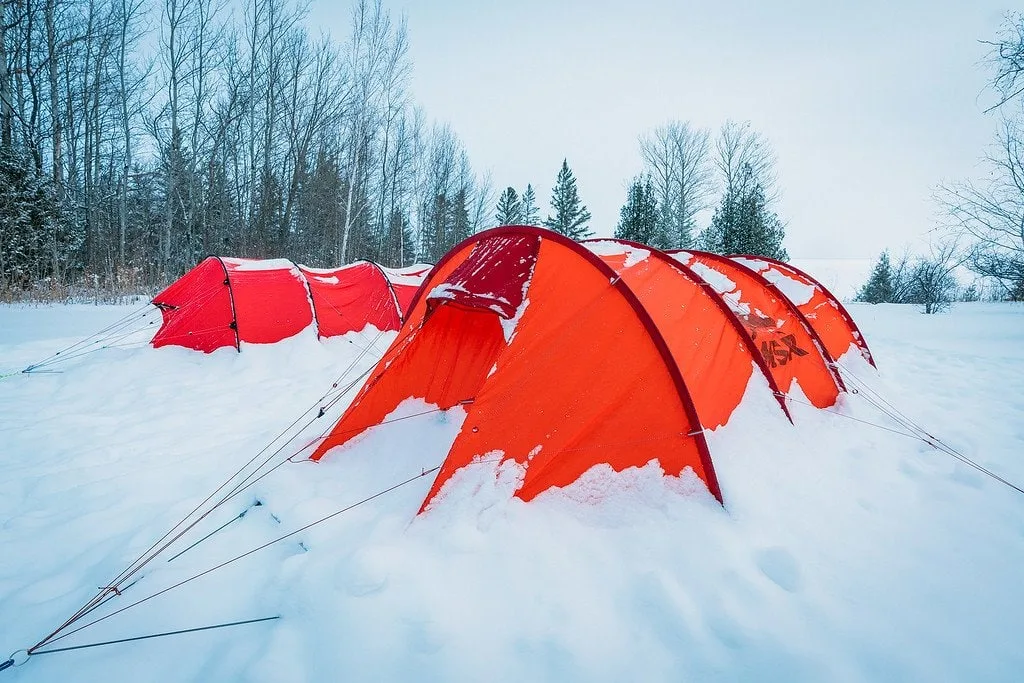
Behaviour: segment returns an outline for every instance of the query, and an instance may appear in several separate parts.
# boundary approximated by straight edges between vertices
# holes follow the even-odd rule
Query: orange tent
[[[689,267],[662,251],[624,240],[594,239],[582,243],[600,256],[626,283],[637,295],[665,337],[694,401],[697,412],[704,427],[713,429],[725,424],[734,409],[740,402],[755,369],[762,374],[788,417],[789,413],[776,380],[755,342],[719,294]]]
[[[739,320],[759,350],[782,392],[789,393],[796,382],[809,401],[819,408],[826,408],[835,404],[844,386],[822,341],[795,305],[758,272],[728,257],[701,251],[672,251],[672,256],[691,268],[714,288]]]
[[[790,264],[762,256],[730,256],[734,260],[753,269],[778,288],[780,292],[794,303],[820,338],[826,351],[835,359],[839,359],[852,348],[857,348],[865,359],[874,367],[875,362],[866,342],[856,324],[844,306],[826,287],[805,272]]]
[[[594,466],[605,465],[618,472],[656,460],[666,474],[676,476],[689,467],[719,501],[723,499],[703,432],[726,423],[758,372],[786,411],[783,395],[795,382],[821,406],[833,404],[841,388],[815,335],[797,309],[756,272],[723,257],[693,253],[670,255],[641,245],[617,240],[594,240],[581,244],[541,228],[509,226],[478,233],[451,250],[432,271],[412,302],[405,324],[350,406],[310,456],[315,461],[387,419],[406,399],[420,399],[443,410],[462,405],[467,415],[422,506],[426,508],[457,470],[473,463],[515,461],[523,470],[514,495],[528,501],[549,488],[569,485]]]

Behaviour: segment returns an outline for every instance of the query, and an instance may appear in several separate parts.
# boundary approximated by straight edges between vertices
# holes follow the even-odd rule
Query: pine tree
[[[551,205],[555,215],[549,217],[543,222],[546,227],[575,240],[583,239],[592,235],[587,224],[591,218],[591,214],[579,199],[575,178],[567,164],[567,160],[563,160],[563,164],[557,176],[555,186],[552,191]]]
[[[535,191],[533,189],[531,184],[528,184],[521,197],[521,205],[522,223],[525,225],[536,226],[541,224],[539,209],[536,203]]]
[[[452,203],[451,216],[451,242],[445,245],[444,254],[455,245],[469,237],[472,232],[469,213],[467,188],[461,186],[456,193]]]
[[[380,251],[379,262],[383,265],[390,267],[400,267],[414,263],[415,259],[415,252],[409,222],[399,209],[392,212]]]
[[[37,170],[28,154],[23,154],[11,147],[0,147],[0,288],[25,289],[48,276],[58,276],[71,259],[73,251],[79,249],[82,243],[82,232],[75,227],[62,226],[59,220],[59,207],[54,199],[52,186],[46,176]]]
[[[784,226],[775,212],[769,210],[763,188],[760,183],[754,183],[741,202],[740,211],[741,224],[744,228],[740,231],[741,241],[731,253],[740,253],[764,256],[785,261],[790,257],[782,244],[785,236]]]
[[[644,181],[636,177],[631,184],[627,194],[627,200],[620,211],[620,220],[615,232],[615,238],[625,239],[661,248],[669,246],[664,241],[664,233],[660,227],[657,202],[653,185],[649,179]]]
[[[893,279],[893,272],[888,252],[884,250],[879,257],[868,280],[857,294],[856,300],[874,304],[881,303],[893,303],[895,293]]]
[[[500,226],[507,225],[517,225],[523,223],[523,207],[519,197],[515,189],[510,186],[502,194],[499,199],[496,212],[496,224]]]
[[[763,186],[756,180],[750,167],[745,165],[740,181],[727,190],[715,212],[710,226],[701,233],[699,242],[702,249],[722,254],[744,254],[759,255],[782,260],[788,260],[788,254],[782,244],[785,236],[784,227],[777,215],[768,208]]]

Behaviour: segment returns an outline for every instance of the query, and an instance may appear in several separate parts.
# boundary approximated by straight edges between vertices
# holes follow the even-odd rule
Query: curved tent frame
[[[728,257],[706,251],[682,249],[678,250],[669,250],[665,253],[689,255],[699,260],[704,260],[718,265],[727,273],[720,273],[728,278],[728,271],[737,272],[761,288],[763,293],[778,301],[794,322],[807,336],[824,368],[826,374],[834,385],[837,394],[847,391],[845,385],[835,366],[834,360],[827,350],[819,335],[799,309],[771,282],[755,270]],[[805,391],[809,388],[804,386]]]
[[[330,450],[346,443],[360,433],[377,424],[409,394],[407,388],[401,388],[381,406],[366,407],[391,372],[398,375],[409,369],[400,367],[398,360],[417,340],[417,336],[433,316],[439,315],[444,305],[430,310],[428,305],[431,292],[450,277],[457,267],[472,257],[474,247],[495,238],[534,238],[540,251],[546,241],[566,250],[584,266],[592,269],[613,288],[632,313],[636,323],[652,344],[678,398],[682,414],[688,423],[679,425],[681,441],[692,439],[708,490],[720,503],[724,500],[698,413],[679,367],[662,333],[636,294],[618,274],[598,256],[581,244],[554,232],[531,226],[503,226],[475,234],[450,250],[435,266],[414,297],[405,327],[347,410],[312,454],[311,460],[319,460]],[[466,422],[423,505],[424,510],[445,482],[460,466],[449,465],[453,451],[473,419],[474,412],[481,412],[480,403],[449,400],[450,405],[438,405],[442,410],[461,403],[468,406]],[[535,490],[524,496],[522,486],[515,494],[527,500],[540,492]],[[529,284],[535,283],[536,276],[531,270]],[[480,379],[486,385],[491,375]],[[538,252],[536,264],[544,257]],[[515,345],[515,335],[507,347]],[[457,305],[446,308],[462,308]]]
[[[729,259],[745,259],[762,261],[778,269],[785,275],[792,276],[817,289],[828,302],[833,306],[847,326],[854,344],[858,347],[866,359],[872,366],[878,368],[864,336],[846,308],[834,294],[823,284],[805,271],[789,263],[765,256],[742,254],[729,255]],[[832,356],[838,358],[840,354],[830,350]],[[805,314],[810,325],[814,326],[809,317]]]
[[[690,268],[662,250],[633,241],[617,238],[592,238],[581,241],[584,245],[605,242],[619,244],[629,248],[647,251],[655,258],[665,263],[686,279],[703,290],[738,336],[768,384],[785,415],[792,423],[792,417],[786,405],[784,396],[760,351],[749,334],[721,296],[713,287]]]

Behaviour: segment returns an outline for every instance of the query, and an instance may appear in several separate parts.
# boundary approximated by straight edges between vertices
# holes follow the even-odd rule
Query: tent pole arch
[[[668,264],[692,282],[703,289],[723,314],[737,333],[739,338],[750,353],[755,363],[767,381],[787,419],[792,423],[793,420],[781,391],[774,377],[771,373],[762,355],[738,319],[718,292],[689,267],[672,258],[669,254],[662,250],[629,240],[614,238],[590,238],[582,242],[595,242],[608,241],[643,250],[648,251],[655,257]]]
[[[733,254],[729,257],[735,257],[761,260],[783,269],[788,269],[812,282],[836,307],[841,316],[856,334],[857,344],[868,355],[868,361],[873,367],[877,368],[873,355],[867,344],[866,339],[844,305],[840,301],[829,289],[816,278],[810,275],[805,271],[789,263],[765,256],[742,254]]]
[[[664,337],[639,299],[618,274],[594,253],[579,243],[567,237],[551,231],[533,226],[516,225],[492,228],[473,235],[450,249],[433,268],[430,275],[442,272],[443,266],[452,258],[479,242],[494,237],[524,235],[537,237],[542,240],[549,240],[566,248],[603,274],[631,308],[638,321],[645,329],[661,358],[677,391],[684,412],[693,427],[686,435],[694,437],[709,491],[724,506],[724,501],[702,425],[691,396],[686,386],[679,368]],[[410,312],[417,306],[429,289],[430,280],[429,275],[417,292],[410,305]]]
[[[316,331],[317,339],[321,339],[319,320],[313,292],[312,288],[306,275],[301,266],[290,260],[288,261],[298,273],[306,289],[313,320],[313,324]]]
[[[819,335],[799,309],[776,286],[759,273],[750,268],[727,257],[715,253],[696,250],[674,250],[668,253],[684,252],[701,255],[719,263],[724,263],[739,269],[754,279],[766,289],[774,294],[779,298],[783,305],[806,331],[818,350],[838,388],[842,391],[847,391],[845,384],[835,367],[835,361],[827,351]]]
[[[385,272],[380,264],[372,261],[365,261],[373,266],[376,271],[380,274],[384,281],[385,285],[390,293],[392,302],[395,308],[396,313],[400,326],[405,320],[405,316],[399,304],[398,298],[393,285],[390,279]]]
[[[236,351],[240,353],[240,336],[238,326],[238,319],[235,304],[234,292],[232,286],[228,268],[221,257],[215,256],[214,257],[222,267],[225,277],[224,284],[228,286],[232,317],[232,322],[231,326],[234,332]]]

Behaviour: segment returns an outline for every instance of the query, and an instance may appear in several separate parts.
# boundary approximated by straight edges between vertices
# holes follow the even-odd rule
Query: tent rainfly
[[[463,405],[467,415],[424,502],[425,510],[456,471],[483,456],[516,461],[524,470],[515,495],[527,501],[549,488],[569,485],[594,466],[604,464],[618,471],[657,460],[666,475],[678,476],[689,467],[719,501],[723,498],[703,430],[726,424],[757,372],[786,412],[785,395],[798,387],[817,407],[833,406],[844,387],[831,362],[851,348],[869,353],[848,316],[832,316],[829,322],[847,321],[849,345],[842,349],[839,333],[831,335],[828,349],[814,325],[827,320],[822,315],[809,320],[757,264],[698,252],[668,253],[620,240],[573,241],[551,231],[525,226],[507,226],[479,233],[453,248],[432,270],[412,302],[402,329],[345,413],[311,455],[316,461],[383,421],[404,401],[415,397],[444,410]],[[794,276],[772,265],[796,284],[814,283],[807,275]],[[815,283],[814,296],[828,297]]]
[[[153,304],[161,310],[164,322],[152,340],[153,347],[176,345],[207,352],[230,345],[240,351],[242,342],[263,344],[278,342],[315,324],[318,337],[331,337],[373,326],[380,330],[398,330],[416,290],[430,269],[430,265],[418,265],[400,269],[385,268],[374,263],[361,261],[336,269],[315,269],[295,264],[285,259],[257,260],[220,257],[209,257],[153,298]]]

